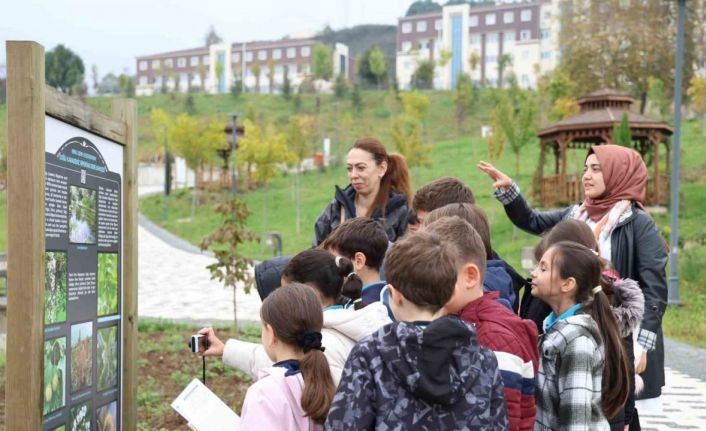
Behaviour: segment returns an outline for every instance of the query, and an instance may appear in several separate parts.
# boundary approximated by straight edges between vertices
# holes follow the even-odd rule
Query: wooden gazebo
[[[663,205],[667,204],[669,182],[667,174],[668,168],[664,172],[660,172],[660,145],[664,144],[666,156],[666,166],[668,166],[670,151],[669,138],[672,134],[672,129],[667,123],[655,120],[629,110],[635,100],[627,94],[613,90],[605,89],[597,91],[579,99],[580,112],[545,128],[538,132],[541,147],[538,176],[538,188],[541,206],[549,207],[583,200],[582,172],[567,172],[567,150],[572,149],[581,149],[585,152],[591,145],[609,144],[613,143],[613,133],[615,125],[620,123],[624,112],[627,113],[631,131],[633,147],[646,159],[647,154],[651,155],[651,164],[647,187],[647,203],[651,205]],[[544,171],[546,152],[553,151],[555,159],[555,171],[553,175],[545,175]]]

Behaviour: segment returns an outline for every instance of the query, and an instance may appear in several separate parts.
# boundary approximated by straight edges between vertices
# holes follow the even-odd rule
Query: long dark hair
[[[598,326],[604,346],[605,358],[602,377],[601,406],[606,417],[613,418],[625,404],[630,389],[628,361],[618,327],[611,309],[611,303],[602,289],[594,293],[594,288],[600,286],[604,290],[612,280],[601,276],[602,264],[599,258],[594,251],[581,244],[570,241],[560,241],[549,248],[554,251],[552,268],[557,265],[561,279],[574,278],[576,282],[576,302],[582,304],[582,309],[592,317]]]
[[[361,297],[362,281],[354,271],[353,263],[345,257],[337,257],[326,250],[317,248],[303,251],[293,257],[284,269],[282,275],[287,282],[303,283],[311,286],[318,290],[324,298],[331,299],[335,303],[341,302],[342,296],[355,301]]]
[[[323,323],[323,315],[319,300],[309,286],[293,283],[281,287],[273,292],[263,301],[260,311],[261,320],[272,327],[276,337],[283,343],[304,351],[304,356],[300,363],[300,369],[305,383],[300,402],[301,406],[305,412],[314,422],[321,424],[325,422],[336,388],[334,384],[328,362],[322,351],[317,348],[302,347],[303,334],[321,334]]]
[[[358,214],[362,216],[370,217],[376,208],[380,209],[385,216],[387,203],[391,192],[403,193],[408,201],[411,195],[410,178],[409,172],[405,158],[399,154],[388,154],[384,146],[377,138],[369,137],[357,139],[351,149],[359,149],[367,152],[371,154],[376,164],[379,165],[383,162],[387,162],[387,170],[381,180],[379,191],[369,211],[369,214]]]

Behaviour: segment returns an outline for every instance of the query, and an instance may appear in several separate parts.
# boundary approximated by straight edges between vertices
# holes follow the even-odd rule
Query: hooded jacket
[[[322,332],[322,344],[325,349],[324,354],[328,361],[334,382],[334,384],[338,385],[342,371],[351,350],[356,343],[390,322],[386,308],[382,303],[376,302],[358,310],[348,309],[333,309],[323,311],[324,321]],[[231,339],[224,346],[223,361],[230,366],[247,373],[253,378],[257,378],[259,370],[272,366],[273,362],[269,358],[261,344]]]
[[[323,430],[323,426],[315,423],[306,415],[301,406],[301,398],[304,386],[304,381],[300,372],[289,376],[286,368],[274,366],[262,369],[258,374],[258,380],[248,389],[243,404],[240,425],[239,429],[246,430],[310,431],[318,431]]]
[[[601,407],[602,377],[604,362],[603,344],[598,327],[594,320],[588,314],[577,314],[562,320],[556,321],[548,331],[540,337],[540,366],[538,371],[536,400],[537,408],[534,430],[609,430],[609,425]]]
[[[355,346],[347,362],[325,425],[328,430],[506,430],[508,425],[502,381],[495,357],[490,350],[480,345],[472,326],[455,316],[446,316],[434,320],[424,329],[422,323],[397,322],[384,326]]]
[[[499,259],[487,260],[486,270],[483,285],[483,292],[499,292],[498,301],[509,309],[513,311],[516,298],[512,279],[507,269],[505,262]]]
[[[356,218],[355,200],[356,192],[352,185],[348,185],[344,190],[336,186],[335,197],[318,217],[315,223],[315,237],[312,245],[317,246],[341,223],[341,213],[344,212],[346,219]],[[391,192],[384,213],[377,207],[370,217],[380,222],[386,233],[390,242],[394,242],[405,233],[407,226],[407,220],[409,211],[407,196],[401,193]]]
[[[535,378],[539,362],[537,347],[537,329],[532,321],[521,319],[498,301],[499,292],[490,292],[471,302],[460,312],[459,317],[474,325],[480,344],[490,349],[495,353],[504,385],[504,392],[508,413],[510,430],[530,430],[534,427],[535,413]]]

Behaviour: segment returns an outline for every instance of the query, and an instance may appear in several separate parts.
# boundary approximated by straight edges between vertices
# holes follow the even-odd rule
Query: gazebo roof
[[[634,103],[634,99],[625,93],[609,89],[604,89],[592,93],[579,99],[578,103],[581,107],[581,112],[542,129],[536,135],[541,138],[548,138],[561,132],[580,131],[587,132],[594,128],[597,134],[604,133],[605,128],[612,128],[621,121],[623,113],[627,113],[630,129],[653,129],[661,132],[666,135],[671,135],[673,132],[671,127],[665,122],[653,119],[638,113],[629,110],[630,105]]]

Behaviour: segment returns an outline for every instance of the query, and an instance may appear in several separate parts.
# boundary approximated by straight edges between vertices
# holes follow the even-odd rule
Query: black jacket
[[[342,207],[345,212],[345,219],[356,218],[355,197],[356,193],[354,188],[349,184],[345,189],[341,189],[337,185],[334,199],[328,205],[317,219],[314,226],[315,230],[314,246],[318,246],[331,232],[336,227],[341,223],[341,217]],[[389,241],[393,242],[405,233],[407,227],[408,211],[409,213],[407,198],[404,194],[392,192],[387,203],[385,214],[378,208],[373,211],[372,218],[380,222],[385,230],[387,234]]]
[[[628,218],[617,224],[611,236],[611,262],[621,277],[633,279],[639,283],[645,298],[644,316],[641,324],[642,328],[657,334],[656,348],[648,353],[647,370],[642,374],[645,385],[645,389],[641,396],[645,398],[651,398],[659,396],[665,383],[664,372],[664,355],[661,323],[667,304],[667,287],[665,270],[668,256],[664,242],[653,219],[638,206],[633,204],[632,213]],[[509,218],[518,228],[533,234],[541,234],[569,216],[573,206],[553,211],[541,212],[531,208],[521,195],[504,207]],[[629,336],[625,345],[632,351],[632,340]]]

